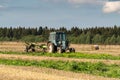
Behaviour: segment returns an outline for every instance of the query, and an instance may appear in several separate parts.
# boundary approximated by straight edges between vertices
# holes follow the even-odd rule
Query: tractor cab
[[[59,46],[63,44],[61,43],[64,43],[66,40],[66,34],[63,32],[51,32],[49,38],[49,42],[52,42],[55,46]]]

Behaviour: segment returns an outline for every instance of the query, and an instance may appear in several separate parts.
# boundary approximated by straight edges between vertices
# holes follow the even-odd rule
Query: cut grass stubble
[[[34,61],[20,60],[18,58],[18,60],[2,59],[0,59],[0,64],[9,65],[24,66],[29,66],[44,67],[51,68],[61,70],[70,71],[84,73],[90,74],[103,76],[108,77],[120,78],[120,66],[118,65],[107,65],[103,63],[99,62],[98,63],[82,62],[77,62],[71,61],[73,62],[65,61],[53,61],[51,60],[47,61],[49,60],[36,61],[32,60]]]
[[[113,60],[120,60],[120,56],[115,56],[108,54],[97,54],[99,53],[95,54],[83,53],[78,52],[76,53],[65,53],[61,54],[57,53],[49,53],[37,52],[31,53],[33,52],[24,53],[26,52],[0,52],[0,54],[14,54],[25,55],[38,56],[43,56],[56,57],[60,57],[73,58],[80,58],[84,59],[82,58],[89,59],[100,59]]]

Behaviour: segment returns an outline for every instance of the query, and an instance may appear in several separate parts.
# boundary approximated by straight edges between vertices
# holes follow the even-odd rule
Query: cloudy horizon
[[[116,25],[120,26],[120,1],[118,0],[18,0],[0,0],[0,26],[6,27],[13,26],[21,26],[40,27],[38,26],[60,27],[62,26],[69,27],[77,26],[82,28],[85,27],[104,26],[112,26]]]

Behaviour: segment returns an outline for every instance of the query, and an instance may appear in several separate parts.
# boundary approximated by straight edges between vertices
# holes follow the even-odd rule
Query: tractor
[[[47,43],[47,51],[50,53],[55,53],[56,52],[61,53],[69,51],[70,52],[75,52],[75,49],[73,48],[69,48],[69,42],[66,38],[66,34],[63,32],[51,32],[49,36],[49,41]]]
[[[56,52],[60,53],[67,52],[75,52],[75,49],[73,48],[69,48],[69,42],[66,38],[66,34],[63,32],[51,32],[49,36],[49,42],[48,40],[47,45],[43,44],[40,45],[32,43],[26,43],[26,47],[25,51],[28,52],[30,51],[35,52],[36,50],[34,49],[41,49],[43,53],[44,52],[55,53]]]

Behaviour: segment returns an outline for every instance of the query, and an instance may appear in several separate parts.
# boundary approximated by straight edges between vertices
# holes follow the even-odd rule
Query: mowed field
[[[0,64],[0,80],[120,80],[119,78],[111,78],[99,76],[89,74],[81,73],[77,73],[69,71],[58,70],[49,68],[38,67],[32,66],[20,66],[8,65]],[[84,62],[90,62],[94,63],[98,62],[102,62],[109,65],[109,64],[113,64],[120,65],[120,60],[109,60],[101,59],[103,60],[97,59],[76,59],[70,58],[58,57],[54,57],[36,56],[20,55],[16,54],[0,54],[0,59],[9,59],[16,60],[16,59],[32,61],[33,60],[37,61],[46,60],[51,60],[56,61],[58,60],[63,61],[67,61]],[[73,44],[71,44],[71,47],[74,47],[76,50],[76,52],[79,52],[91,54],[109,54],[115,56],[120,56],[120,45],[99,45],[100,49],[98,50],[94,50],[92,49],[93,45]],[[21,42],[0,42],[0,49],[1,53],[6,51],[9,52],[24,52],[25,48],[25,43]],[[41,43],[40,43],[38,44],[43,44]]]
[[[95,54],[100,53],[98,54],[102,53],[114,55],[118,55],[116,56],[120,55],[120,45],[99,45],[100,50],[99,48],[99,50],[94,50],[93,47],[94,45],[80,44],[70,44],[70,48],[71,47],[75,48],[76,52],[80,52],[93,53],[97,53]],[[24,52],[25,50],[25,45],[27,45],[23,42],[0,42],[0,51],[7,51],[20,52]],[[42,43],[37,43],[40,44],[44,44]]]

